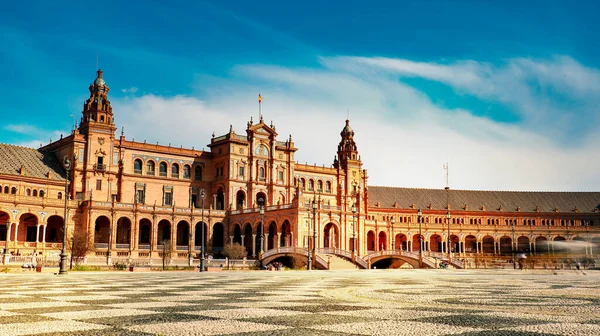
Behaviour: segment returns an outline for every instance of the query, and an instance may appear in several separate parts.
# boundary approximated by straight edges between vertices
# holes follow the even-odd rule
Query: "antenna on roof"
[[[449,164],[447,163],[443,165],[445,172],[445,183],[446,181],[445,189],[448,190],[449,188]]]

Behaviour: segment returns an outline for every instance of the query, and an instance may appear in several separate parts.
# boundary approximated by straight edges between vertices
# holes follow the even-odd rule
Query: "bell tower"
[[[103,70],[97,70],[97,77],[92,84],[89,85],[90,97],[85,102],[83,108],[83,114],[80,127],[79,129],[81,134],[87,134],[91,126],[109,129],[116,129],[114,125],[112,107],[108,97],[109,88],[102,77],[103,73]]]
[[[337,156],[334,160],[334,167],[338,172],[338,184],[341,188],[338,191],[341,203],[345,203],[349,206],[356,203],[358,208],[362,197],[365,192],[365,188],[367,181],[367,174],[362,168],[362,163],[354,138],[355,133],[350,125],[350,121],[346,119],[345,125],[340,134],[341,140],[338,146]]]
[[[116,128],[111,104],[108,98],[109,87],[104,80],[102,70],[98,70],[96,79],[89,86],[90,97],[84,102],[81,121],[78,131],[83,137],[84,141],[76,151],[82,165],[78,165],[83,177],[81,188],[85,198],[92,197],[97,200],[110,201],[117,194],[116,179],[118,171],[119,151],[115,144],[115,134]]]

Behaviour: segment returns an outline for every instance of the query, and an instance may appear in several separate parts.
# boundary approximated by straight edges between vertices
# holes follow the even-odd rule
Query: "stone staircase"
[[[358,266],[354,265],[352,262],[338,256],[331,254],[319,254],[323,259],[328,260],[330,259],[330,270],[343,270],[358,269]]]

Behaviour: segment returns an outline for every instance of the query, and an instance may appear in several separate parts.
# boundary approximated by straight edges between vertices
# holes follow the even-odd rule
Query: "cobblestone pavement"
[[[219,335],[399,335],[600,335],[600,272],[550,271],[474,270],[387,270],[355,271],[270,271],[202,273],[180,272],[129,273],[124,272],[74,273],[60,277],[50,274],[38,273],[0,274],[0,335]]]

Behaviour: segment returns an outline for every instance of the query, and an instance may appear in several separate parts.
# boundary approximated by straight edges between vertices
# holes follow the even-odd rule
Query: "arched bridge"
[[[308,264],[308,258],[309,250],[303,248],[297,247],[287,246],[285,247],[279,247],[268,250],[262,254],[259,259],[264,265],[269,263],[280,257],[298,257],[303,259]],[[317,254],[315,257],[314,264],[316,268],[323,269],[328,269],[328,264],[326,260]]]

